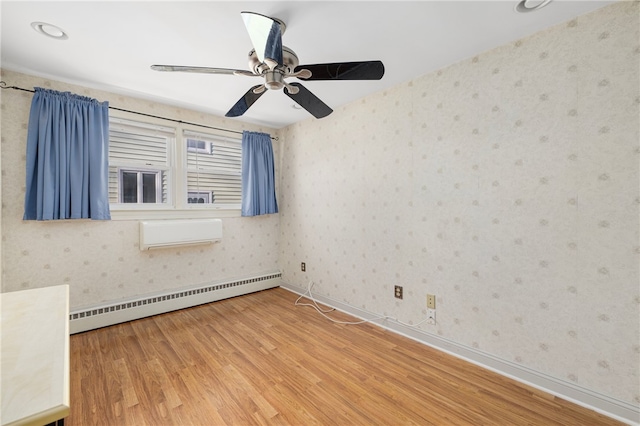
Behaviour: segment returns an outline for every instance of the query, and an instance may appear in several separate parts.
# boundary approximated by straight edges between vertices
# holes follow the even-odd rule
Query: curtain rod
[[[150,117],[165,120],[178,123],[191,125],[205,128],[234,133],[239,134],[243,133],[240,131],[233,130],[215,127],[196,123],[188,122],[180,120],[159,116],[135,111],[109,106],[109,109]],[[23,88],[16,86],[8,86],[4,81],[0,81],[0,89],[10,89],[23,91],[33,93],[35,93],[35,90]],[[278,137],[271,137],[272,140],[279,141]]]

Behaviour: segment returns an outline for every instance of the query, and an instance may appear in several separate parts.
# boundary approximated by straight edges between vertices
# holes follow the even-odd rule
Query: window
[[[229,207],[235,206],[239,207],[241,203],[241,141],[217,136],[185,131],[183,136],[186,141],[186,168],[188,203],[192,197],[188,194],[201,194],[196,204],[204,203]]]
[[[187,151],[200,153],[207,154],[212,154],[212,149],[211,151],[212,146],[210,142],[194,140],[187,140]]]
[[[128,219],[194,217],[211,216],[211,210],[217,210],[217,214],[239,216],[241,200],[241,140],[184,129],[185,125],[170,127],[110,117],[109,166],[109,196],[111,211],[118,217]]]
[[[110,204],[154,204],[167,205],[170,199],[171,175],[171,167],[170,148],[175,139],[175,133],[173,129],[147,125],[111,118],[110,123],[109,160],[109,194]]]
[[[120,169],[120,203],[155,203],[162,198],[160,173],[156,171],[125,170]]]
[[[213,202],[211,198],[212,193],[206,192],[189,192],[188,195],[187,203],[190,204],[205,204]]]

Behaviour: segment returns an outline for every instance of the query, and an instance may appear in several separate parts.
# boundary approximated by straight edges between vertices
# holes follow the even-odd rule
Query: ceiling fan
[[[293,77],[303,80],[380,80],[384,74],[384,67],[381,61],[348,62],[301,65],[295,52],[282,44],[282,36],[287,26],[280,20],[252,12],[240,12],[254,48],[248,53],[250,71],[233,69],[169,65],[152,65],[151,69],[159,71],[241,75],[242,76],[263,77],[264,83],[251,87],[225,115],[229,117],[237,117],[242,115],[268,90],[278,90],[283,89],[284,93],[299,105],[317,118],[323,118],[331,113],[332,109],[302,85],[296,82],[290,83],[284,80]]]

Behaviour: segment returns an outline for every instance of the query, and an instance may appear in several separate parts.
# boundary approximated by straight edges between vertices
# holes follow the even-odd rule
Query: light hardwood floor
[[[447,425],[451,424],[544,425],[607,425],[620,424],[613,420],[430,348],[421,344],[372,325],[340,325],[329,322],[310,308],[292,306],[298,296],[283,289],[273,289],[71,336],[71,413],[65,425],[306,425],[317,424],[340,425]],[[333,313],[337,319],[353,319],[345,314]]]

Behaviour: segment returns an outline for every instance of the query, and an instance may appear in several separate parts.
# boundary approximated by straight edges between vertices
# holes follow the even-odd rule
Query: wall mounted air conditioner
[[[140,228],[139,246],[140,250],[175,247],[200,244],[209,244],[221,241],[222,237],[222,221],[219,219],[187,219],[183,220],[166,220],[140,221]]]

